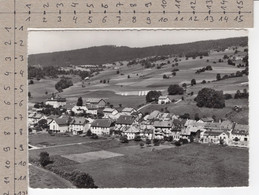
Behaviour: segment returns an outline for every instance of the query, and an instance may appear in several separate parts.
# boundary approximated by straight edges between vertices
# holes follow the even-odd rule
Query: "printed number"
[[[5,184],[9,184],[10,183],[9,178],[10,177],[4,177],[4,182]]]
[[[4,43],[7,47],[7,45],[11,45],[12,44],[11,41],[12,40],[6,42]]]
[[[107,16],[105,16],[104,18],[103,16],[102,23],[106,23],[107,21]]]
[[[9,147],[4,147],[3,150],[4,152],[8,152],[12,149]]]
[[[5,166],[8,170],[10,167],[10,161],[8,159],[5,163]]]
[[[10,132],[4,131],[4,135],[7,136],[11,134]]]
[[[133,17],[132,18],[132,22],[135,23],[137,22],[135,21],[137,21],[135,16]]]
[[[3,102],[7,105],[11,105],[11,102],[7,101],[5,101]]]
[[[116,17],[118,20],[118,24],[120,24],[122,20],[121,17],[122,16],[116,16]]]
[[[147,17],[146,22],[147,24],[151,24],[151,18],[149,17]]]
[[[88,18],[88,23],[92,23],[92,18],[94,17],[90,16]]]
[[[19,129],[20,136],[21,135],[23,135],[23,129]]]

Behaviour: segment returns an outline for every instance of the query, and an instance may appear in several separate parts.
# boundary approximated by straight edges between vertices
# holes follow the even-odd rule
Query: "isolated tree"
[[[29,81],[29,85],[34,84],[34,82],[35,81],[31,80]]]
[[[31,92],[28,92],[28,98],[31,98],[32,97]]]
[[[88,174],[83,172],[79,172],[75,177],[75,180],[74,178],[73,183],[79,188],[97,188],[97,187],[94,183],[94,181],[92,177]]]
[[[40,156],[40,159],[39,160],[41,165],[44,167],[50,163],[50,160],[49,153],[44,151],[45,152],[41,152],[39,156]]]
[[[171,84],[168,88],[168,94],[171,95],[182,95],[184,93],[184,89],[178,85],[176,84],[172,85]]]
[[[191,80],[191,85],[194,86],[192,85],[196,85],[196,80],[194,79]]]
[[[120,74],[120,71],[118,70],[117,69],[116,74]]]
[[[216,77],[216,78],[218,81],[221,80],[221,75],[218,73]]]
[[[197,106],[200,107],[217,108],[221,108],[225,107],[225,101],[223,93],[223,91],[215,91],[214,89],[208,88],[203,88],[203,89],[199,91],[197,96],[194,100],[197,102]]]
[[[205,84],[206,84],[206,80],[204,80],[200,83]]]
[[[146,96],[146,102],[158,101],[159,96],[161,96],[162,95],[160,91],[149,91]]]
[[[183,88],[186,88],[187,86],[186,82],[185,84],[184,82],[182,85]]]
[[[83,102],[82,97],[79,97],[76,105],[79,106],[83,106]]]

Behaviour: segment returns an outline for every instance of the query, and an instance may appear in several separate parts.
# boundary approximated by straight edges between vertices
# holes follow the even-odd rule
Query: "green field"
[[[221,187],[244,186],[248,186],[248,150],[244,149],[225,147],[214,145],[188,144],[180,147],[176,147],[166,142],[165,144],[157,147],[144,147],[142,150],[137,143],[131,142],[128,144],[122,144],[118,141],[114,140],[95,142],[77,145],[78,148],[68,147],[62,150],[62,147],[56,148],[50,148],[47,150],[54,161],[52,165],[59,169],[68,171],[80,170],[89,173],[93,178],[97,186],[101,188],[143,187]],[[45,150],[30,150],[30,158],[36,159],[40,151],[47,151]],[[99,159],[100,151],[107,151],[108,157]],[[75,155],[79,162],[72,160],[71,155]],[[89,153],[92,160],[85,159]]]

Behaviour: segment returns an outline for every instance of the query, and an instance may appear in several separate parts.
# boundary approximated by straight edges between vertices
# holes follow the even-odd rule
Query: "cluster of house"
[[[46,119],[49,127],[48,130],[54,133],[64,133],[68,132],[74,135],[83,134],[90,130],[93,133],[99,136],[106,135],[120,135],[127,136],[128,140],[133,140],[137,137],[144,139],[163,139],[171,136],[174,140],[185,139],[196,142],[203,143],[223,144],[225,145],[247,147],[249,138],[248,125],[243,125],[232,122],[228,120],[223,120],[216,122],[211,118],[202,118],[199,120],[182,119],[177,115],[170,113],[164,113],[156,110],[147,115],[144,116],[134,108],[124,108],[118,109],[106,107],[106,101],[103,99],[86,99],[86,104],[83,106],[79,106],[67,107],[67,114],[58,117],[56,116],[45,116],[37,112],[31,113],[28,116],[28,126],[38,123],[41,119]],[[103,117],[98,119],[94,118],[88,118],[80,116],[81,113],[86,113],[97,114],[97,109],[101,109],[103,113]],[[63,99],[58,98],[55,105],[53,105],[54,100],[49,101],[54,108],[64,102]],[[70,112],[74,112],[74,116],[71,116]]]

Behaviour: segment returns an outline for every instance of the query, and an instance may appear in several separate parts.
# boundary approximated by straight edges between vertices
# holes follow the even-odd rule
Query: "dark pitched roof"
[[[248,135],[249,133],[249,126],[248,125],[236,124],[235,123],[234,130],[232,130],[232,134],[243,135]]]
[[[65,118],[57,118],[55,119],[54,119],[59,126],[64,126],[68,125],[68,120]]]
[[[155,121],[153,125],[155,126],[153,127],[159,127],[157,128],[161,127],[165,127],[170,128],[172,127],[172,121]]]
[[[91,127],[99,127],[106,128],[111,127],[112,121],[108,119],[97,119],[93,121],[91,125]]]
[[[119,124],[131,125],[134,121],[134,117],[126,115],[122,115],[117,119],[116,123]]]
[[[101,98],[88,98],[87,100],[86,98],[86,103],[91,104],[97,104],[101,101],[103,100],[105,103],[105,100]]]
[[[75,117],[72,122],[72,124],[77,125],[83,125],[88,122],[85,118],[81,117]]]

